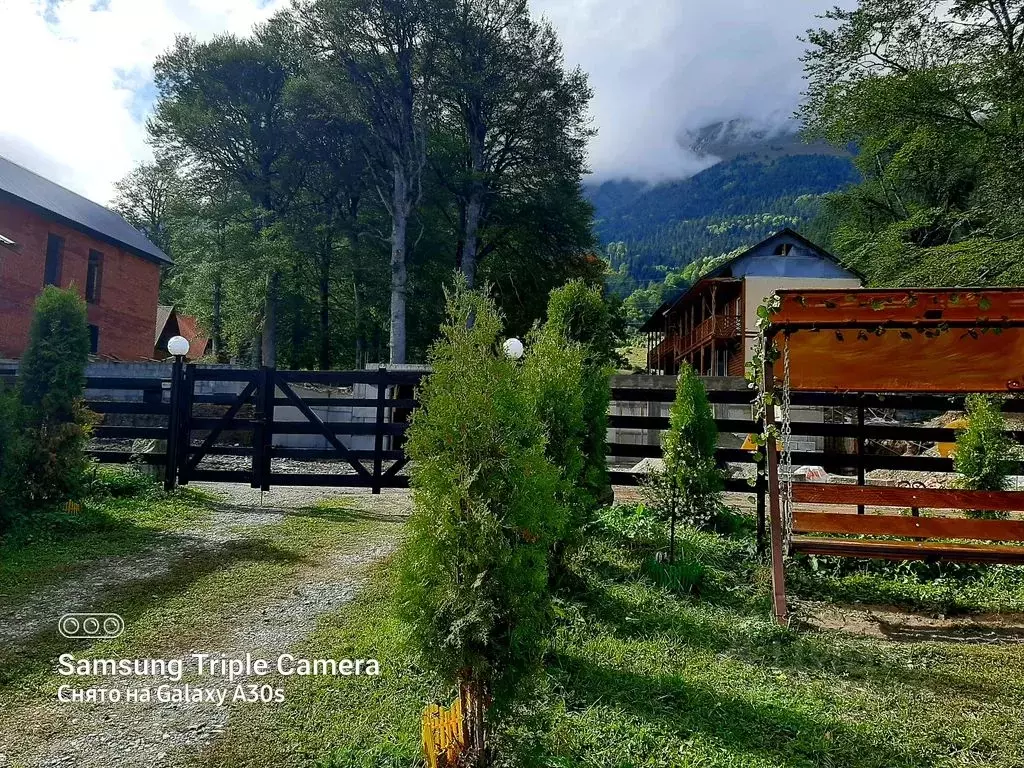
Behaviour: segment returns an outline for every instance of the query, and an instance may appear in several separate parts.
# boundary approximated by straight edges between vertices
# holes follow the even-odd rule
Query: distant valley
[[[693,150],[722,160],[690,178],[653,185],[630,180],[612,181],[588,185],[585,193],[595,208],[596,232],[618,278],[613,283],[620,294],[664,279],[666,271],[679,269],[695,261],[716,256],[755,242],[788,225],[814,239],[818,234],[813,223],[820,209],[822,196],[855,182],[860,178],[849,154],[824,144],[804,144],[792,129],[757,129],[737,120],[710,126],[690,135]]]

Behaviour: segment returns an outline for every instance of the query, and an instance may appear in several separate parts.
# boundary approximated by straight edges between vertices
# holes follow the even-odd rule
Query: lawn
[[[899,766],[1019,766],[1024,764],[1024,729],[1019,706],[1024,697],[1024,658],[1019,645],[974,645],[945,642],[903,643],[831,632],[778,628],[768,619],[767,578],[763,568],[749,566],[749,539],[687,533],[684,551],[707,568],[698,595],[677,595],[659,587],[645,574],[644,557],[606,539],[595,540],[576,569],[577,589],[557,603],[558,618],[544,673],[497,737],[503,766],[834,766],[892,768]],[[203,755],[204,765],[409,766],[419,757],[419,713],[426,702],[447,700],[404,648],[401,624],[395,620],[391,571],[384,566],[354,604],[323,619],[305,650],[307,655],[381,659],[382,678],[310,678],[288,681],[286,704],[233,719],[226,738]],[[1021,597],[1022,573],[1007,570],[994,583],[986,573],[953,575],[983,600],[959,608],[982,610],[994,602],[1014,606]],[[845,585],[870,598],[872,577],[822,574],[822,594]],[[896,596],[912,602],[929,594],[929,583],[904,574]],[[794,581],[802,585],[819,577],[809,569]]]

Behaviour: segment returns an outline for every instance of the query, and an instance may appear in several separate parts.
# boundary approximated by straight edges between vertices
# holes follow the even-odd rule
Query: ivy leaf
[[[990,300],[985,296],[981,296],[978,303],[978,306],[981,311],[987,311],[991,308],[992,304]]]

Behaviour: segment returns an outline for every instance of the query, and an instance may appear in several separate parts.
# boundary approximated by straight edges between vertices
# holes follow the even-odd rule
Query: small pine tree
[[[599,504],[587,484],[587,459],[584,449],[588,442],[588,425],[585,418],[587,375],[584,348],[579,344],[566,341],[545,326],[537,329],[531,334],[523,369],[524,380],[535,401],[538,415],[546,430],[546,456],[561,473],[560,497],[567,509],[568,515],[566,530],[560,533],[556,552],[567,538],[576,538]]]
[[[548,589],[548,552],[565,524],[565,512],[558,498],[559,472],[545,456],[545,435],[531,394],[523,379],[523,367],[501,352],[502,319],[486,294],[468,290],[460,277],[455,290],[447,295],[447,319],[429,356],[432,370],[420,386],[421,407],[413,414],[406,449],[410,457],[414,507],[400,563],[400,611],[411,628],[411,639],[424,662],[446,683],[457,685],[463,703],[470,743],[468,766],[486,764],[486,720],[512,700],[516,685],[537,669],[550,628],[550,599]]]
[[[607,413],[611,397],[610,380],[615,353],[615,336],[611,313],[599,287],[591,286],[580,280],[574,280],[551,292],[545,331],[566,345],[573,342],[581,344],[585,353],[582,391],[587,432],[583,449],[585,460],[583,475],[583,489],[600,504],[612,503],[613,497],[607,469]]]
[[[22,481],[18,460],[23,454],[22,444],[24,423],[23,412],[16,392],[0,386],[0,535],[9,529],[22,512]]]
[[[716,515],[720,509],[723,477],[715,458],[718,434],[712,409],[702,382],[691,366],[683,365],[678,376],[675,400],[671,408],[669,430],[662,436],[664,469],[651,473],[645,491],[652,506],[658,510],[669,525],[670,533],[669,561],[673,563],[675,555],[675,533],[677,522],[681,520],[694,527],[707,529],[714,526]]]
[[[960,475],[959,484],[963,489],[997,491],[1006,489],[1009,477],[1013,470],[1014,443],[1004,431],[1005,425],[1001,410],[1001,402],[996,398],[978,394],[973,394],[966,397],[966,407],[968,418],[968,427],[959,434],[956,441],[955,468]],[[990,518],[1001,517],[999,513],[992,511],[974,510],[969,512],[970,516]]]
[[[85,301],[73,290],[48,286],[36,301],[28,345],[19,369],[20,396],[25,422],[24,438],[19,457],[12,458],[22,476],[26,504],[33,507],[64,500],[80,491],[86,465],[85,446],[87,435],[85,412],[81,403],[85,385],[85,369],[88,361],[89,341]]]

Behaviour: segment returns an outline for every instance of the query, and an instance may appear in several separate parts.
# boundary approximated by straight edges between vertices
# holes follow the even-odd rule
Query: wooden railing
[[[739,315],[731,314],[715,315],[706,319],[688,333],[683,335],[677,351],[678,356],[681,357],[715,339],[733,339],[739,337],[742,331],[742,320]]]

